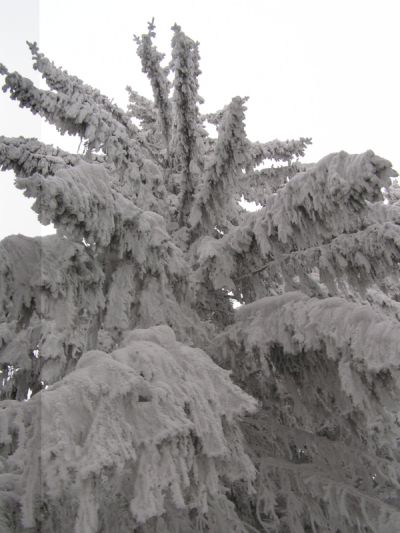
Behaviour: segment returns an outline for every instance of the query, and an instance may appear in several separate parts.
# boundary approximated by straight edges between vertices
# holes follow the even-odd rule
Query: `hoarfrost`
[[[156,49],[154,20],[144,35],[135,38],[142,67],[152,86],[154,100],[146,99],[130,87],[128,111],[122,110],[107,97],[51,62],[34,43],[28,43],[34,63],[50,90],[37,89],[30,80],[0,65],[5,91],[31,112],[39,114],[63,133],[81,137],[83,154],[71,154],[33,139],[0,137],[0,168],[16,172],[16,186],[35,201],[33,207],[43,224],[53,223],[58,235],[42,238],[11,236],[0,242],[0,530],[11,533],[32,529],[46,532],[222,532],[275,531],[279,533],[341,531],[394,533],[400,522],[399,400],[400,396],[400,292],[399,187],[391,163],[369,151],[363,154],[332,153],[314,165],[300,161],[311,140],[305,137],[289,141],[251,142],[245,133],[246,98],[236,96],[221,111],[201,113],[199,46],[174,24],[171,63],[163,64],[164,56]],[[241,206],[242,197],[263,207],[251,214]],[[204,120],[217,127],[217,139],[206,133]]]

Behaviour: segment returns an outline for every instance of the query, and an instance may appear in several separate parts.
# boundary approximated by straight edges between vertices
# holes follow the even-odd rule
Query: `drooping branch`
[[[133,201],[121,193],[113,184],[109,173],[103,164],[82,162],[78,165],[58,170],[54,175],[43,176],[37,173],[27,178],[17,178],[16,183],[17,187],[25,190],[25,196],[36,199],[32,208],[38,213],[40,221],[44,224],[53,223],[58,230],[72,239],[81,242],[83,238],[88,244],[93,244],[100,248],[110,247],[118,256],[132,255],[145,261],[151,261],[142,268],[150,267],[153,252],[159,247],[164,249],[169,261],[154,260],[153,269],[174,266],[174,250],[179,254],[166,232],[163,217],[157,214],[137,207]],[[136,233],[143,225],[143,230],[152,233],[144,240],[149,248],[147,252]]]
[[[270,238],[274,237],[287,246],[299,249],[321,244],[343,233],[357,231],[363,223],[362,214],[368,210],[368,202],[374,202],[383,200],[381,189],[388,181],[390,176],[395,174],[390,162],[375,155],[372,150],[360,155],[350,155],[344,152],[329,155],[323,159],[313,168],[292,178],[287,185],[268,202],[256,224],[260,223]],[[255,229],[258,233],[260,228]]]
[[[96,261],[92,251],[81,243],[72,242],[56,235],[32,238],[21,235],[7,237],[0,242],[2,283],[1,312],[2,318],[6,317],[11,320],[23,320],[24,307],[28,309],[35,300],[36,312],[44,318],[49,318],[52,311],[46,302],[41,299],[36,291],[43,290],[48,291],[48,295],[54,298],[65,297],[70,289],[78,300],[77,309],[86,309],[89,313],[102,306],[102,298],[98,293],[102,283],[103,275],[101,267]],[[64,325],[68,326],[68,319]],[[13,293],[14,297],[10,298]]]
[[[235,98],[225,109],[206,115],[199,114],[199,46],[174,25],[172,61],[167,69],[162,66],[163,57],[154,46],[154,22],[145,35],[136,39],[143,69],[152,84],[154,103],[130,89],[130,105],[126,114],[99,92],[58,68],[31,43],[34,66],[45,78],[51,91],[40,91],[30,81],[0,66],[11,96],[64,131],[88,139],[86,156],[73,155],[32,140],[0,138],[0,167],[17,172],[16,185],[36,200],[34,208],[43,223],[54,222],[59,235],[40,239],[12,237],[0,242],[0,396],[9,399],[0,407],[0,529],[34,529],[57,533],[111,531],[259,531],[395,531],[399,522],[398,503],[400,480],[398,402],[400,386],[399,344],[400,294],[398,285],[400,254],[398,190],[390,186],[391,164],[369,152],[359,156],[332,154],[314,166],[298,163],[310,140],[305,138],[286,142],[252,143],[246,139],[244,123],[245,99]],[[236,418],[250,412],[243,421],[248,448],[257,470],[257,484],[249,499],[255,472],[245,452]],[[255,402],[233,385],[227,373],[194,344],[209,351],[241,387],[258,398],[263,408],[254,414]],[[237,204],[242,196],[264,206],[256,213],[247,213]],[[210,138],[202,126],[204,119],[217,127],[218,138]],[[171,99],[168,70],[175,74]],[[269,169],[257,167],[265,159],[271,161]],[[244,305],[234,312],[232,297]],[[132,116],[140,121],[139,127],[131,125]],[[100,149],[106,156],[90,155]]]
[[[383,372],[391,372],[395,383],[399,386],[399,370],[400,330],[397,321],[377,311],[367,304],[356,304],[334,296],[326,299],[310,298],[301,292],[289,292],[279,296],[262,298],[256,302],[243,306],[236,311],[236,323],[228,328],[215,342],[222,343],[226,335],[232,342],[242,346],[245,353],[251,356],[253,348],[257,347],[267,357],[274,345],[281,346],[284,354],[301,356],[308,352],[324,352],[329,359],[343,365],[342,372],[349,364],[355,373],[364,373],[371,377]],[[352,398],[357,406],[357,387],[350,389],[354,384],[348,375],[342,374],[342,387]],[[359,389],[360,397],[363,392]]]
[[[247,273],[240,277],[237,281],[248,278],[266,270],[279,272],[283,271],[286,276],[293,277],[303,273],[311,273],[318,267],[320,280],[327,284],[333,295],[336,293],[336,285],[339,279],[345,276],[350,281],[352,287],[365,291],[368,285],[374,282],[378,284],[391,274],[397,277],[399,273],[400,259],[400,234],[397,226],[393,223],[373,224],[358,232],[340,235],[326,244],[288,253],[281,254],[278,259],[273,259],[255,270]]]
[[[398,506],[382,487],[390,487],[394,494],[398,494],[399,480],[397,407],[400,382],[398,352],[399,323],[366,305],[354,304],[340,298],[310,298],[299,292],[290,292],[280,296],[265,298],[236,310],[236,322],[215,339],[214,355],[231,370],[239,383],[251,384],[252,391],[266,407],[245,424],[245,432],[253,446],[260,480],[255,499],[261,522],[267,527],[290,524],[294,531],[301,531],[306,516],[323,531],[333,522],[345,531],[354,521],[352,513],[357,512],[358,523],[365,524],[372,530],[391,530],[399,517]],[[276,496],[283,486],[291,487],[277,514]]]
[[[99,315],[105,304],[103,290],[104,274],[91,249],[80,243],[75,243],[55,235],[33,238],[17,235],[6,238],[0,242],[0,363],[12,370],[8,385],[1,393],[6,396],[20,400],[26,399],[29,387],[35,394],[44,382],[48,383],[60,378],[69,364],[76,360],[83,351],[94,347],[97,331],[96,326]]]
[[[296,175],[282,188],[267,199],[265,207],[257,212],[248,214],[243,223],[231,229],[221,238],[217,240],[208,237],[199,247],[199,257],[200,269],[205,276],[215,280],[216,288],[223,286],[233,288],[232,276],[239,278],[244,274],[260,270],[270,261],[281,260],[284,254],[324,245],[344,233],[352,233],[362,230],[372,223],[368,219],[371,210],[370,203],[383,199],[381,189],[394,173],[389,162],[376,156],[370,151],[360,155],[350,155],[343,152],[326,157],[308,171]]]
[[[395,173],[390,162],[375,155],[372,150],[360,155],[352,155],[342,152],[325,157],[315,167],[292,178],[283,189],[279,190],[276,195],[270,198],[265,207],[253,219],[255,233],[261,234],[262,227],[269,239],[276,239],[289,248],[300,249],[321,244],[343,233],[351,233],[361,228],[364,223],[363,217],[369,210],[369,202],[383,201],[381,189],[389,180],[389,176]]]
[[[61,532],[76,531],[95,532],[101,523],[109,530],[119,523],[125,531],[134,530],[151,520],[162,519],[163,524],[175,524],[177,513],[185,518],[185,531],[195,530],[193,512],[210,520],[210,531],[217,533],[218,529],[212,526],[214,511],[222,503],[221,513],[225,512],[225,523],[239,522],[233,507],[226,498],[226,485],[243,478],[250,486],[255,476],[254,468],[243,447],[244,443],[238,425],[238,418],[256,410],[257,402],[230,381],[229,373],[215,365],[204,351],[178,343],[173,332],[167,325],[130,331],[119,349],[107,354],[99,350],[89,351],[83,355],[74,371],[29,401],[19,403],[20,425],[13,424],[13,404],[3,414],[0,444],[9,438],[12,430],[18,433],[19,446],[14,456],[16,477],[10,479],[21,509],[20,522],[27,527],[35,527],[50,515],[52,527]],[[109,480],[97,487],[90,481],[94,478]],[[113,486],[120,486],[120,497],[115,498]],[[9,475],[2,470],[0,480]],[[65,514],[65,506],[74,511]],[[42,501],[47,502],[44,515]],[[174,531],[171,525],[165,530]],[[74,451],[66,455],[66,449]]]
[[[392,182],[389,187],[387,187],[385,191],[384,191],[387,202],[392,205],[396,205],[396,206],[400,207],[400,183],[398,179],[393,179]]]
[[[400,225],[400,205],[390,203],[386,204],[382,203],[373,203],[375,204],[370,204],[368,212],[366,215],[366,221],[371,224],[378,223],[382,223],[391,222],[397,225]]]
[[[264,411],[262,415],[253,417],[244,423],[245,433],[250,442],[255,442],[254,448],[259,476],[255,503],[260,524],[267,530],[279,531],[282,526],[293,532],[305,532],[304,524],[312,523],[316,531],[328,531],[332,525],[340,531],[352,530],[356,518],[357,527],[367,530],[389,532],[396,529],[400,514],[393,498],[387,497],[390,492],[397,493],[399,470],[397,460],[388,457],[384,459],[377,454],[369,453],[361,440],[352,442],[351,429],[356,423],[357,415],[351,416],[348,411],[352,403],[343,401],[343,394],[332,366],[324,367],[316,357],[307,368],[308,379],[295,371],[291,379],[286,372],[275,372],[276,381],[271,373],[269,391],[273,397],[269,402],[269,409],[274,410],[271,416]],[[309,430],[309,423],[300,420],[317,420],[319,413],[321,424],[314,434]],[[296,382],[306,387],[307,394],[295,394]],[[329,371],[329,385],[320,389],[325,380],[324,371]],[[281,487],[287,487],[284,498],[278,500],[276,495],[281,493]],[[347,411],[340,421],[336,418],[342,409]],[[329,398],[333,399],[332,393],[336,393],[334,405],[329,406]],[[288,422],[293,422],[299,418],[299,425],[293,426]],[[288,421],[287,425],[281,423],[282,418]]]
[[[239,181],[239,196],[244,198],[247,202],[254,202],[259,205],[265,205],[268,197],[275,193],[289,181],[289,179],[301,171],[303,167],[297,163],[292,163],[287,165],[274,167],[264,168],[260,170],[251,170],[242,175]]]
[[[96,244],[100,246],[106,246],[110,244],[112,237],[116,231],[117,221],[129,203],[130,216],[133,217],[140,212],[133,204],[111,188],[109,174],[103,165],[84,162],[78,166],[60,170],[53,176],[43,176],[37,173],[28,178],[17,178],[16,183],[17,188],[24,189],[25,196],[36,199],[32,209],[38,213],[40,222],[46,225],[52,223],[63,233],[75,240],[79,241],[83,239],[90,244]],[[116,196],[120,201],[116,202]]]

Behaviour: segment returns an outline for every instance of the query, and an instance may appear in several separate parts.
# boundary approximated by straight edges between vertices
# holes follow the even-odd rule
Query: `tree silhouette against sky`
[[[399,408],[400,326],[400,192],[391,164],[371,151],[358,155],[336,152],[311,165],[300,162],[311,139],[250,143],[245,132],[246,98],[235,96],[226,107],[211,114],[201,114],[199,46],[174,24],[170,62],[154,47],[155,27],[151,21],[147,33],[135,38],[137,51],[154,93],[152,102],[128,87],[130,105],[125,112],[96,90],[56,66],[30,42],[34,65],[49,86],[46,91],[1,64],[5,91],[22,106],[53,124],[62,133],[81,137],[83,153],[72,154],[33,139],[0,137],[0,166],[15,171],[17,187],[35,201],[33,208],[43,224],[53,223],[58,234],[44,237],[7,236],[0,244],[0,356],[2,375],[0,422],[1,464],[0,524],[3,532],[93,533],[120,532],[334,532],[393,533],[400,522]],[[242,199],[259,204],[256,212],[245,211]]]

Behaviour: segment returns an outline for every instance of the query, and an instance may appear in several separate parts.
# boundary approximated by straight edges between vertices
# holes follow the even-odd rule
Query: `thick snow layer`
[[[287,258],[293,270],[302,270],[318,265],[339,275],[344,262],[334,263],[342,251],[347,258],[350,268],[354,265],[368,269],[369,258],[376,263],[381,262],[381,258],[390,264],[393,256],[398,256],[398,237],[395,225],[377,226],[365,229],[372,216],[371,202],[383,200],[381,188],[391,181],[389,177],[395,174],[389,162],[369,151],[361,155],[352,155],[342,152],[328,156],[313,167],[296,175],[283,187],[267,199],[264,207],[255,213],[248,213],[242,223],[231,228],[219,239],[208,236],[198,246],[199,276],[210,280],[216,288],[225,287],[229,289],[235,286],[240,290],[240,279],[244,276],[252,284],[251,273],[268,267],[268,263],[276,262],[279,271],[281,262],[284,269]],[[376,248],[383,245],[383,240],[390,245],[390,249],[381,254]],[[381,235],[380,244],[376,243],[375,231]],[[307,258],[313,258],[307,267]],[[364,251],[367,258],[361,257]],[[253,277],[255,284],[258,277]]]
[[[28,382],[20,384],[22,399],[29,385],[29,379],[35,379],[34,375],[39,369],[33,369],[32,353],[38,346],[40,351],[40,365],[41,379],[52,381],[60,378],[66,365],[66,352],[71,357],[74,353],[87,349],[87,329],[90,324],[90,318],[98,314],[105,304],[102,288],[104,274],[86,247],[55,235],[44,237],[31,238],[18,235],[5,238],[0,244],[0,313],[1,329],[0,360],[5,364],[11,364],[20,369],[17,381],[22,380],[23,370],[27,373]]]
[[[400,394],[400,328],[397,320],[368,305],[355,304],[340,298],[311,298],[300,292],[289,292],[280,296],[263,298],[236,310],[236,322],[215,340],[215,356],[233,371],[235,378],[263,402],[264,409],[245,422],[246,434],[250,442],[260,481],[255,499],[259,522],[278,531],[283,522],[294,532],[304,531],[304,517],[318,525],[317,531],[326,531],[333,525],[343,531],[350,530],[356,513],[358,523],[375,531],[391,533],[399,524],[398,493],[400,476],[398,411]]]
[[[59,236],[38,240],[15,236],[0,242],[0,367],[3,401],[0,406],[0,530],[8,533],[39,528],[43,533],[156,532],[246,533],[257,530],[298,533],[313,531],[372,531],[394,533],[399,522],[399,292],[399,191],[389,178],[396,175],[389,162],[369,151],[358,156],[337,152],[310,166],[299,162],[311,139],[254,143],[247,139],[245,129],[246,98],[235,97],[223,110],[203,116],[199,110],[199,46],[174,24],[170,65],[154,45],[155,27],[152,20],[147,33],[136,39],[142,66],[153,88],[153,102],[131,90],[128,113],[97,91],[56,66],[29,42],[35,66],[51,90],[38,89],[31,81],[1,65],[5,91],[23,107],[45,118],[61,132],[80,136],[84,155],[69,154],[33,139],[0,137],[0,168],[15,170],[17,186],[35,200],[34,208],[43,223],[54,223]],[[233,380],[260,401],[262,408],[255,412],[257,402],[232,383],[229,373],[213,363],[202,347],[232,371]],[[264,206],[256,213],[247,213],[239,203],[242,196]],[[217,126],[218,138],[209,137],[202,120]],[[244,304],[235,315],[231,299]],[[266,159],[272,162],[270,168],[257,168]],[[238,421],[248,437],[244,444]]]
[[[90,351],[82,356],[75,371],[25,403],[19,404],[23,426],[19,426],[18,448],[9,461],[16,465],[21,477],[15,490],[21,495],[24,527],[33,527],[39,511],[38,494],[51,513],[55,530],[94,533],[99,530],[105,505],[110,512],[109,490],[114,490],[112,501],[118,495],[129,507],[131,527],[165,513],[171,504],[176,509],[197,508],[200,513],[207,513],[208,500],[223,495],[225,480],[245,479],[250,483],[254,478],[254,467],[243,450],[241,434],[236,424],[238,417],[256,410],[257,402],[232,383],[228,372],[216,366],[205,352],[178,343],[172,330],[165,325],[144,330],[134,330],[127,334],[121,347],[109,355],[99,351]],[[0,432],[3,444],[10,441],[7,421],[2,414]],[[66,525],[61,523],[64,505],[75,507]]]
[[[89,163],[82,161],[77,166],[57,170],[54,175],[43,176],[37,173],[29,178],[17,178],[17,186],[25,191],[26,196],[37,198],[33,208],[38,214],[41,221],[45,224],[53,222],[56,228],[75,240],[84,240],[89,244],[94,244],[100,248],[112,245],[121,256],[128,254],[134,257],[137,263],[143,267],[145,261],[153,264],[153,268],[158,269],[157,262],[161,262],[161,267],[170,267],[175,272],[183,267],[180,252],[167,234],[163,217],[153,212],[143,210],[135,205],[133,201],[120,192],[113,186],[112,177],[103,164]]]
[[[288,140],[283,142],[276,139],[272,141],[264,143],[256,142],[251,144],[250,149],[250,153],[255,165],[258,165],[266,159],[271,160],[288,162],[297,157],[304,156],[307,145],[311,144],[311,139],[302,137],[298,140]]]
[[[107,102],[100,94],[84,85],[77,79],[58,69],[45,75],[51,83],[55,82],[58,88],[58,92],[39,89],[28,79],[15,72],[10,72],[1,64],[2,73],[6,75],[4,90],[9,90],[12,98],[20,102],[21,107],[27,107],[35,114],[37,113],[51,123],[63,134],[78,135],[82,138],[87,139],[90,148],[96,150],[102,149],[114,164],[122,170],[126,170],[132,162],[137,161],[143,153],[149,154],[148,149],[143,147],[136,128],[130,122],[128,115],[121,114],[116,107]],[[124,145],[125,154],[121,155],[120,146]],[[56,82],[54,74],[59,78]],[[60,78],[64,78],[62,84]]]
[[[236,312],[238,325],[232,327],[232,335],[236,328],[247,347],[259,346],[266,350],[273,344],[280,344],[286,353],[299,354],[304,350],[318,351],[324,348],[331,359],[338,360],[343,357],[362,364],[367,371],[376,373],[382,370],[400,369],[400,329],[398,321],[383,315],[374,310],[367,304],[363,305],[352,303],[338,297],[333,297],[325,299],[311,298],[300,292],[289,292],[281,296],[267,297],[239,308]]]
[[[190,215],[190,223],[192,227],[203,225],[207,228],[216,224],[221,224],[226,216],[232,209],[232,195],[228,192],[237,190],[239,179],[242,174],[242,169],[247,167],[251,163],[248,154],[249,143],[246,137],[244,126],[245,112],[246,108],[244,104],[246,99],[235,97],[223,111],[221,120],[218,126],[218,138],[210,161],[206,167],[204,177],[198,185]]]
[[[62,93],[71,97],[78,94],[83,95],[87,100],[92,102],[112,115],[114,119],[133,130],[135,129],[129,120],[129,116],[121,109],[111,102],[109,98],[101,94],[98,90],[94,89],[75,76],[68,75],[68,72],[57,67],[42,53],[39,50],[37,43],[27,43],[30,49],[34,61],[33,68],[41,73],[50,89]]]
[[[155,37],[153,24],[149,24],[149,29],[148,33],[141,36],[140,38],[136,37],[136,41],[138,46],[137,51],[142,63],[142,71],[147,74],[152,86],[155,106],[155,110],[158,111],[158,119],[161,126],[162,133],[166,147],[168,148],[171,134],[172,122],[171,103],[169,98],[169,94],[171,85],[167,77],[167,70],[161,66],[161,62],[164,57],[156,48],[152,42],[152,38]],[[138,103],[143,110],[145,101],[141,96]],[[150,107],[146,104],[147,109]]]
[[[16,138],[11,138],[0,136],[0,166],[2,170],[13,169],[17,176],[24,177],[28,177],[33,175],[37,172],[44,176],[55,173],[60,168],[77,164],[81,161],[81,156],[70,154],[50,145],[46,145],[33,138],[27,139],[22,137]]]

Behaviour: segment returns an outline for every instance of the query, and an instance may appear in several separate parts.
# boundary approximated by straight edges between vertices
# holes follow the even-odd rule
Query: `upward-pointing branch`
[[[19,101],[21,107],[29,108],[33,114],[38,114],[54,125],[63,134],[78,135],[82,138],[87,139],[89,151],[102,149],[112,163],[121,170],[125,170],[133,162],[140,161],[144,154],[151,155],[139,135],[139,130],[133,126],[129,130],[108,111],[94,100],[88,98],[85,91],[68,93],[48,91],[39,89],[28,79],[15,72],[10,73],[5,66],[0,64],[0,74],[6,75],[3,91],[9,91],[12,99]]]
[[[174,35],[172,41],[172,55],[171,68],[175,75],[173,85],[174,89],[173,98],[173,105],[174,119],[171,143],[171,165],[174,170],[182,174],[180,189],[180,209],[182,217],[182,222],[186,222],[189,215],[194,193],[204,166],[204,148],[200,130],[201,121],[197,104],[203,101],[198,93],[199,84],[198,77],[200,75],[198,43],[187,37],[178,25],[173,26]]]
[[[235,97],[225,109],[218,127],[218,137],[215,147],[211,165],[206,171],[204,181],[199,185],[191,212],[190,221],[193,228],[202,224],[207,231],[216,224],[224,225],[225,220],[221,218],[222,214],[226,215],[234,198],[242,171],[249,163],[248,153],[249,143],[246,137],[244,123],[246,98]]]
[[[135,40],[138,46],[137,53],[141,60],[142,66],[142,71],[146,73],[151,83],[156,107],[157,108],[162,132],[168,152],[170,140],[172,119],[171,106],[169,99],[170,83],[167,77],[168,69],[162,67],[161,62],[165,56],[156,50],[158,49],[153,45],[152,40],[155,36],[155,27],[154,20],[148,24],[148,33],[144,34],[140,37],[134,36]]]
[[[112,115],[119,122],[134,133],[138,131],[132,123],[129,116],[106,96],[100,93],[100,91],[91,87],[75,76],[70,75],[67,71],[55,66],[55,64],[47,58],[44,54],[40,52],[36,42],[32,43],[27,42],[34,61],[33,68],[41,73],[49,88],[56,91],[72,97],[74,94],[84,96],[88,101],[96,104]]]

